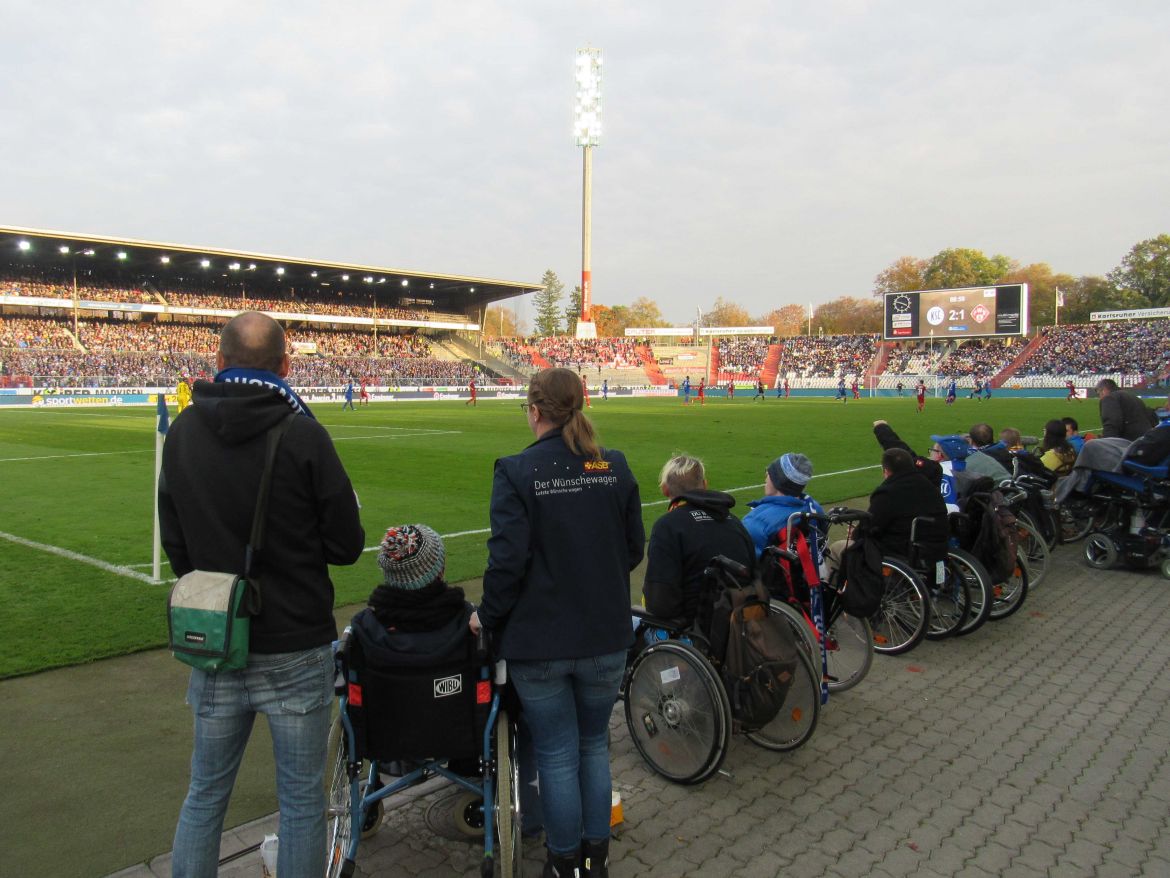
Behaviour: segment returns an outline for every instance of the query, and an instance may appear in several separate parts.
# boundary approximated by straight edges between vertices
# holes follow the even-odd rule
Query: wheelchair
[[[446,655],[412,666],[380,663],[380,652],[356,617],[338,641],[335,654],[340,712],[331,732],[327,773],[327,877],[352,876],[359,843],[379,829],[386,797],[440,776],[465,792],[455,801],[455,825],[468,836],[483,835],[484,851],[480,869],[485,878],[498,871],[505,878],[519,875],[522,861],[519,768],[517,758],[516,709],[505,703],[506,666],[503,661],[490,663],[484,635],[470,636]]]
[[[1123,459],[1121,473],[1093,471],[1090,497],[1094,504],[1089,532],[1085,538],[1084,557],[1087,564],[1096,569],[1105,570],[1114,567],[1119,561],[1130,569],[1143,569],[1159,565],[1163,577],[1170,578],[1170,459],[1157,466],[1148,466]]]
[[[748,571],[736,562],[718,555],[704,572],[706,586],[700,601],[700,617],[690,624],[655,617],[636,605],[630,611],[640,624],[620,690],[630,737],[641,756],[655,773],[684,786],[701,783],[719,771],[726,757],[733,732],[742,732],[752,742],[769,750],[786,751],[796,749],[812,737],[820,713],[819,679],[808,656],[796,640],[796,667],[784,704],[773,720],[758,728],[744,728],[734,716],[727,692],[713,656],[704,608],[710,606],[721,587],[742,585]],[[662,638],[644,647],[644,631],[651,630]]]

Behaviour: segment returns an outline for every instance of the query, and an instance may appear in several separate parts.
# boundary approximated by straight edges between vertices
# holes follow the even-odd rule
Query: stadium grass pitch
[[[154,442],[153,409],[28,410],[0,412],[0,603],[0,678],[163,645],[168,584],[151,584]],[[711,489],[729,490],[738,498],[737,513],[761,493],[765,465],[785,450],[806,452],[817,469],[809,492],[825,505],[869,493],[880,479],[880,450],[872,436],[872,420],[884,417],[915,449],[926,451],[931,433],[964,431],[980,420],[1041,436],[1044,420],[1073,413],[1087,429],[1096,422],[1096,406],[1071,404],[1059,399],[959,400],[952,408],[930,398],[925,414],[917,415],[913,398],[864,399],[843,405],[826,397],[755,401],[746,395],[739,399],[712,398],[702,407],[672,399],[594,399],[590,415],[604,444],[624,451],[640,484],[647,531],[666,506],[656,486],[660,467],[672,453],[683,450],[706,460]],[[315,405],[315,413],[331,433],[360,498],[368,550],[354,567],[332,569],[339,606],[363,602],[381,578],[374,552],[387,525],[422,521],[445,535],[448,554],[447,577],[452,583],[481,576],[484,569],[493,460],[524,448],[532,439],[517,401],[482,400],[475,409],[460,402],[384,403],[342,412],[339,404]],[[164,560],[163,579],[172,578]]]

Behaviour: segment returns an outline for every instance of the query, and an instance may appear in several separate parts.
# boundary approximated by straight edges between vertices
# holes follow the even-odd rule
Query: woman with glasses
[[[601,448],[592,424],[583,413],[583,382],[569,369],[551,368],[533,375],[523,409],[535,441],[518,454],[496,460],[490,512],[491,533],[481,606],[471,622],[473,631],[481,626],[494,633],[498,655],[508,660],[509,676],[517,692],[536,751],[548,857],[543,874],[548,878],[577,875],[606,876],[611,802],[608,723],[633,637],[630,622],[630,572],[643,558],[645,538],[638,486],[621,451]]]

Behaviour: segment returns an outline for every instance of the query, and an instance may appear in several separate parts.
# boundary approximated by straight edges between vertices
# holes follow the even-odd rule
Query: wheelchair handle
[[[709,569],[714,568],[733,575],[742,580],[746,580],[749,576],[749,571],[746,566],[734,560],[722,555],[715,555],[709,563]]]
[[[918,516],[912,519],[911,524],[910,541],[913,545],[918,543],[917,534],[918,528],[920,523],[925,524],[923,525],[936,523],[936,519],[932,516]]]
[[[869,520],[870,515],[867,511],[842,507],[834,507],[824,514],[809,511],[793,512],[788,519],[788,526],[790,535],[795,524],[811,521],[819,521],[830,525],[837,524],[845,524]]]
[[[788,549],[784,549],[777,546],[768,546],[765,550],[766,553],[786,560],[790,562],[798,562],[799,558],[795,551]]]

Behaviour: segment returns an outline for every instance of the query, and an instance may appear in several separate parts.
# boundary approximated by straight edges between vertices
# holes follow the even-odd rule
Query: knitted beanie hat
[[[425,524],[393,526],[386,531],[378,556],[378,562],[384,573],[384,583],[389,586],[409,590],[421,589],[440,578],[445,568],[445,547],[438,533]]]
[[[789,452],[783,455],[772,462],[767,469],[768,474],[772,480],[773,486],[779,489],[787,482],[801,489],[811,480],[813,473],[813,466],[808,457],[802,454]]]

